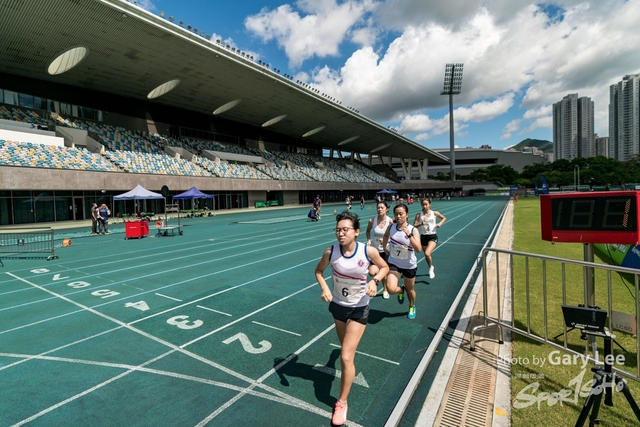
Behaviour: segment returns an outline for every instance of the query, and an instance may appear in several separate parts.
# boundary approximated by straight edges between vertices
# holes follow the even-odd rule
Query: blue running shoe
[[[398,302],[401,304],[405,303],[404,302],[404,293],[405,289],[403,285],[402,288],[401,286],[402,292],[398,294]]]
[[[413,306],[409,308],[408,317],[410,319],[415,319],[416,315],[416,311],[415,306]]]

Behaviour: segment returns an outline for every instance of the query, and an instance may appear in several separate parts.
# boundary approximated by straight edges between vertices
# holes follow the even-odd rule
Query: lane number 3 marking
[[[188,330],[197,328],[203,325],[204,322],[200,320],[196,320],[192,322],[188,320],[190,316],[184,315],[179,315],[168,319],[167,322],[168,324],[177,326],[178,328]]]

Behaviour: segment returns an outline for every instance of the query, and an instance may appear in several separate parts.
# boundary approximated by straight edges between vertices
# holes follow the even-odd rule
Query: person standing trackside
[[[417,227],[420,233],[420,239],[421,243],[429,269],[429,276],[431,279],[435,278],[434,268],[432,258],[432,253],[438,242],[437,233],[437,228],[440,228],[447,219],[440,212],[430,210],[431,204],[429,199],[422,200],[422,211],[416,215],[414,222],[414,226]],[[440,221],[436,223],[436,218],[440,218]]]
[[[360,229],[358,216],[349,212],[343,212],[336,216],[337,227],[335,230],[338,242],[325,250],[315,269],[315,276],[322,290],[321,299],[326,302],[330,302],[329,309],[334,318],[335,327],[341,346],[341,365],[340,394],[335,406],[332,418],[332,425],[342,425],[346,423],[348,406],[347,400],[356,372],[354,361],[357,348],[365,330],[369,314],[369,298],[376,295],[378,282],[387,275],[389,268],[374,247],[357,242]],[[332,271],[332,288],[329,287],[324,278],[324,271],[330,264]],[[367,277],[370,265],[375,265],[379,272],[367,283]]]
[[[372,246],[378,250],[382,258],[386,261],[387,259],[387,254],[383,245],[382,242],[387,229],[393,223],[393,219],[388,216],[387,214],[389,206],[385,201],[378,201],[376,205],[377,216],[370,219],[366,230],[367,244]],[[386,284],[386,278],[382,280],[383,284],[383,299],[388,299],[389,295]],[[375,275],[377,271],[375,265],[370,268],[370,274]],[[371,233],[373,230],[373,241],[371,238]]]
[[[98,225],[98,211],[97,213],[98,208],[97,203],[93,202],[91,209],[92,225],[91,234],[94,235],[98,235],[97,227]]]
[[[99,217],[99,230],[101,234],[110,234],[108,227],[108,224],[109,216],[111,213],[106,204],[102,204],[99,209],[98,211]]]
[[[314,206],[316,209],[316,214],[318,218],[319,220],[320,218],[321,211],[322,205],[322,200],[318,194],[314,200]]]
[[[398,303],[404,304],[404,291],[406,290],[409,301],[409,307],[408,318],[413,320],[416,316],[416,309],[415,305],[416,297],[416,293],[414,288],[417,271],[417,259],[415,254],[422,251],[419,235],[415,227],[408,223],[408,207],[404,204],[398,204],[394,209],[394,215],[396,223],[392,224],[387,230],[384,236],[382,244],[388,254],[389,273],[387,277],[387,289],[390,294],[398,294]],[[399,286],[399,281],[402,277],[404,281],[404,286]],[[387,242],[389,246],[387,249]]]

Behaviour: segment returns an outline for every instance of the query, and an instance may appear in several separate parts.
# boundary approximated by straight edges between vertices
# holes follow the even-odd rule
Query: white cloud
[[[531,119],[548,116],[551,116],[553,112],[552,109],[552,105],[542,105],[540,107],[526,111],[524,115],[523,114],[523,118],[527,119]]]
[[[136,0],[136,4],[140,7],[148,11],[156,11],[157,9],[152,0]]]
[[[608,86],[626,74],[640,72],[640,56],[636,53],[640,40],[640,0],[563,0],[535,3],[530,0],[449,0],[445,3],[420,0],[348,0],[303,0],[293,6],[285,5],[273,10],[265,9],[245,21],[245,27],[265,41],[275,40],[287,54],[291,64],[297,66],[311,58],[338,57],[340,48],[346,40],[358,46],[339,67],[333,69],[321,63],[309,72],[307,82],[372,118],[396,126],[404,134],[415,134],[415,140],[424,140],[449,131],[447,113],[433,111],[446,109],[447,97],[441,95],[445,63],[464,62],[464,75],[461,94],[454,97],[456,126],[472,126],[509,113],[512,120],[502,129],[502,140],[534,130],[551,128],[552,105],[570,92],[591,97],[595,104],[596,129],[602,136],[608,133]],[[512,107],[517,103],[524,113],[519,117]]]
[[[465,133],[458,132],[468,127],[468,122],[480,122],[492,119],[506,112],[513,104],[513,94],[508,94],[492,102],[483,101],[473,104],[470,108],[460,107],[454,110],[454,132],[460,137],[464,137]],[[449,113],[439,119],[432,119],[427,114],[418,113],[420,114],[408,115],[404,117],[398,129],[401,134],[410,134],[420,132],[416,139],[421,140],[427,139],[431,137],[449,132]]]
[[[378,35],[378,31],[372,27],[367,27],[355,30],[354,29],[351,39],[352,42],[358,45],[363,46],[371,46],[375,44]]]
[[[548,116],[546,117],[542,117],[538,118],[525,129],[521,132],[519,133],[521,134],[525,134],[531,132],[536,129],[541,128],[552,128],[553,124],[553,120],[552,116]]]
[[[518,131],[519,128],[522,121],[521,119],[515,119],[506,124],[503,129],[503,133],[500,139],[502,140],[511,138],[514,132]]]
[[[513,106],[514,100],[514,93],[510,92],[492,101],[482,101],[472,104],[470,108],[460,107],[454,110],[454,116],[455,120],[471,122],[481,122],[493,119],[505,113]]]
[[[339,4],[334,0],[302,0],[297,3],[299,11],[288,5],[283,5],[273,10],[265,8],[261,10],[259,14],[247,17],[245,21],[245,28],[259,37],[265,42],[275,40],[284,50],[288,57],[292,67],[298,67],[306,60],[315,56],[319,57],[336,56],[339,52],[339,46],[344,40],[352,26],[362,18],[365,12],[371,10],[373,4],[368,1],[347,1]]]

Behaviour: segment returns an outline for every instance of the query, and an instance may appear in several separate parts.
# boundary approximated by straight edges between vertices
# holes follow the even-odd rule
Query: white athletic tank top
[[[377,225],[379,225],[377,216],[373,218],[373,222],[372,226],[373,236],[372,245],[380,252],[384,252],[384,247],[382,246],[382,242],[386,231],[388,227],[393,221],[389,216],[385,216],[384,224],[382,228]]]
[[[388,262],[399,268],[406,269],[410,269],[417,268],[417,260],[414,249],[404,231],[398,230],[397,224],[393,224],[390,229],[389,242],[389,255]],[[412,233],[414,229],[412,225],[408,224],[408,228]]]
[[[348,257],[344,256],[342,252],[342,248],[340,244],[336,244],[332,246],[330,257],[330,264],[332,268],[333,296],[332,301],[340,305],[348,307],[357,307],[366,306],[369,302],[370,297],[365,293],[367,281],[368,269],[370,262],[366,250],[367,246],[356,241],[356,248],[353,254]]]
[[[419,230],[420,234],[425,235],[432,235],[436,234],[437,230],[436,225],[436,218],[433,211],[431,209],[427,216],[422,211],[419,219],[420,223]]]

